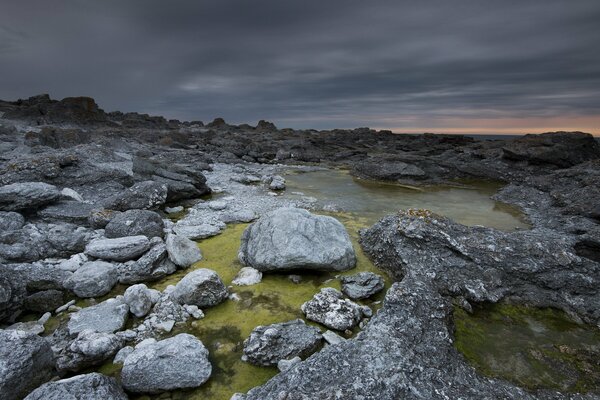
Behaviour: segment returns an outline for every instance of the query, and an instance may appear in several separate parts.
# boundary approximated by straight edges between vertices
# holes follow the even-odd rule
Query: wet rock
[[[145,284],[137,284],[131,286],[125,291],[124,296],[125,303],[129,306],[129,311],[137,317],[139,318],[147,315],[150,311],[153,305],[152,300],[152,294]]]
[[[57,359],[57,368],[60,372],[73,371],[78,371],[91,366],[98,365],[112,358],[123,345],[122,340],[116,335],[112,333],[102,332],[98,332],[87,329],[78,333],[76,339],[69,343],[66,348],[62,349],[59,353]]]
[[[122,296],[115,298],[109,299],[96,305],[84,308],[77,312],[72,314],[67,325],[68,332],[72,335],[77,334],[85,330],[90,330],[95,332],[112,333],[117,331],[123,329],[128,318],[129,308]]]
[[[384,289],[384,281],[382,277],[371,272],[362,272],[355,275],[344,276],[340,278],[342,285],[342,292],[351,299],[361,299],[368,298]]]
[[[10,212],[0,211],[0,232],[5,232],[17,230],[22,228],[25,222],[24,218],[21,214],[14,212]]]
[[[151,209],[156,208],[166,203],[168,190],[166,185],[152,181],[145,181],[136,184],[120,193],[106,199],[103,203],[104,208],[113,210],[122,211],[133,209]]]
[[[127,400],[128,396],[123,391],[116,379],[97,373],[91,373],[76,376],[69,378],[47,383],[41,386],[28,395],[24,400]]]
[[[356,256],[347,232],[341,223],[332,217],[313,215],[306,210],[294,208],[281,208],[264,215],[246,229],[242,236],[239,252],[239,258],[242,263],[263,272],[270,271],[301,269],[308,269],[326,271],[343,271],[352,268],[356,265]]]
[[[175,234],[168,234],[165,243],[169,259],[176,265],[182,268],[186,268],[202,259],[202,254],[196,243],[187,238],[187,237]]]
[[[41,182],[25,182],[23,183],[14,183],[0,187],[0,210],[8,211],[31,210],[56,201],[60,198],[60,193],[56,186]]]
[[[118,238],[122,237],[143,235],[149,238],[156,237],[163,237],[164,224],[160,215],[155,212],[148,210],[129,210],[115,215],[105,227],[105,236],[108,238]]]
[[[241,286],[245,286],[254,285],[260,283],[262,279],[262,273],[259,271],[251,267],[242,267],[232,282],[233,285]]]
[[[302,305],[301,308],[307,319],[320,323],[331,329],[343,331],[353,328],[360,322],[364,315],[363,307],[347,299],[343,298],[342,293],[332,288],[324,288],[310,300]]]
[[[85,254],[89,256],[106,260],[123,261],[134,259],[146,252],[150,247],[150,242],[146,236],[137,235],[139,236],[134,236],[110,239],[97,239],[90,242],[85,248]]]
[[[183,236],[191,240],[198,240],[214,236],[221,233],[222,227],[210,224],[192,225],[187,225],[177,224],[172,230],[178,235]]]
[[[227,289],[220,278],[217,273],[209,269],[201,268],[188,273],[182,280],[178,282],[170,296],[181,304],[195,305],[201,308],[213,306],[218,304],[227,299],[228,293]]]
[[[200,340],[190,334],[179,334],[174,337],[136,348],[125,360],[121,374],[122,383],[125,389],[131,392],[142,393],[157,393],[179,389],[199,387],[210,378],[212,370],[208,357],[208,351]]]
[[[157,280],[162,278],[175,272],[177,267],[174,263],[169,260],[166,245],[161,240],[152,247],[152,248],[136,261],[132,263],[122,265],[119,272],[119,282],[129,284]]]
[[[322,337],[319,329],[306,325],[303,320],[298,319],[292,321],[264,326],[259,326],[255,328],[244,342],[244,355],[242,359],[255,365],[264,366],[272,366],[277,365],[280,361],[295,357],[306,357],[316,351],[322,340]]]
[[[74,272],[72,276],[66,281],[65,286],[79,297],[85,298],[102,296],[108,293],[118,281],[118,270],[116,266],[110,263],[102,261],[93,261],[84,264]]]
[[[59,307],[64,303],[64,292],[57,290],[51,289],[36,292],[27,296],[24,300],[24,308],[30,311],[39,312],[44,312],[53,311]]]
[[[54,356],[50,345],[45,339],[33,334],[20,331],[6,330],[0,330],[0,372],[0,392],[5,400],[17,400],[22,398],[33,389],[52,378],[55,373],[55,367]]]

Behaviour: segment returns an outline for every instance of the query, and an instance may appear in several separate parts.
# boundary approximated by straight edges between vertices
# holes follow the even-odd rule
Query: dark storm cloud
[[[50,92],[52,96],[89,95],[95,97],[103,108],[142,111],[186,119],[210,119],[220,115],[233,122],[254,122],[262,117],[275,121],[278,125],[300,127],[349,127],[363,125],[397,128],[440,128],[458,119],[468,126],[470,120],[537,119],[562,117],[566,120],[598,121],[600,111],[600,4],[597,0],[495,1],[465,0],[443,1],[371,1],[340,0],[291,2],[278,0],[166,1],[62,1],[2,0],[0,19],[0,98],[24,97],[41,92]]]

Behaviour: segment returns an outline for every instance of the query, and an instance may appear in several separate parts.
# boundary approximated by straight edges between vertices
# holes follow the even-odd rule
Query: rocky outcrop
[[[92,400],[127,400],[128,398],[119,384],[116,379],[97,373],[89,373],[47,383],[41,386],[28,395],[24,400],[77,400],[81,399]]]
[[[322,337],[319,329],[307,325],[301,320],[297,319],[292,321],[264,326],[259,326],[255,328],[244,342],[244,355],[242,359],[255,365],[264,366],[275,366],[282,360],[287,360],[298,356],[304,358],[316,351],[321,343]]]
[[[300,269],[328,271],[343,271],[353,268],[356,264],[356,256],[348,234],[342,224],[334,218],[326,216],[313,215],[306,210],[293,208],[280,208],[263,216],[245,230],[242,236],[239,252],[239,258],[243,265],[252,267],[262,272]]]
[[[170,296],[180,304],[196,305],[201,308],[217,305],[226,299],[228,295],[227,289],[220,278],[217,273],[209,269],[201,268],[188,273],[182,280],[178,282]]]
[[[13,330],[0,330],[0,376],[0,392],[5,400],[17,400],[22,398],[39,385],[51,379],[55,372],[55,364],[53,352],[48,341],[34,334]]]
[[[200,340],[189,334],[180,334],[171,338],[136,348],[132,353],[125,358],[121,375],[122,384],[127,391],[139,393],[157,393],[174,390],[198,387],[208,380],[213,370],[208,359],[208,351]]]

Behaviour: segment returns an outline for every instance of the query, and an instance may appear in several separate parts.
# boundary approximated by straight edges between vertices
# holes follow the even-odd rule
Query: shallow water
[[[455,186],[441,186],[411,187],[392,183],[371,181],[354,178],[345,170],[320,170],[308,172],[291,171],[285,176],[287,183],[286,196],[294,196],[293,192],[299,192],[315,198],[323,205],[334,205],[349,213],[365,218],[371,225],[385,215],[396,212],[401,209],[414,208],[427,209],[450,218],[465,225],[480,225],[492,227],[507,231],[518,229],[528,229],[528,225],[517,208],[495,201],[489,198],[503,186],[499,183],[479,181],[465,181]]]
[[[504,304],[478,306],[471,316],[461,309],[455,310],[455,346],[478,371],[488,376],[502,378],[528,389],[550,388],[570,392],[600,391],[600,329],[576,323],[563,312],[552,309],[540,309]]]

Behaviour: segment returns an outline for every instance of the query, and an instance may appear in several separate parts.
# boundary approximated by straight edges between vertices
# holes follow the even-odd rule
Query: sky
[[[600,135],[600,1],[596,0],[372,0],[193,0],[0,0],[0,99],[11,100],[48,92],[53,98],[84,95],[94,97],[103,110],[138,111],[177,119],[209,121],[218,116],[231,123],[256,123],[260,118],[272,121],[279,127],[329,129],[367,126],[401,132],[478,133],[533,133],[558,130],[580,130]]]

